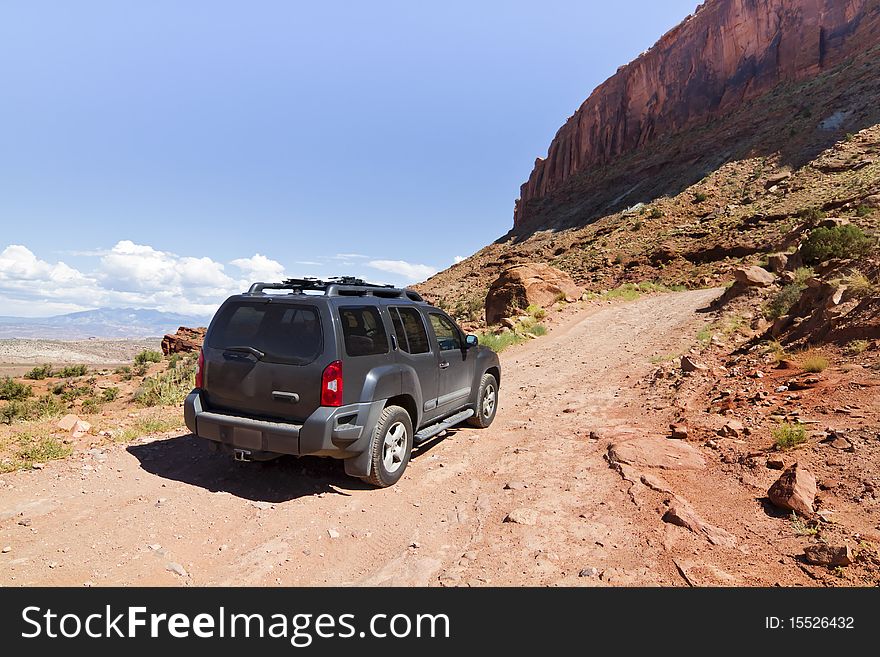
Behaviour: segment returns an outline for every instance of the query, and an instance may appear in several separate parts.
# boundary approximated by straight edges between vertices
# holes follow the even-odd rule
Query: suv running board
[[[450,428],[469,418],[474,415],[474,409],[466,409],[439,422],[425,427],[415,434],[414,439],[414,444],[418,445],[423,443],[439,434],[445,430]]]

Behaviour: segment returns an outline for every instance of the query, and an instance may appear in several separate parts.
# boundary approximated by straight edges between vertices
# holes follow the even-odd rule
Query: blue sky
[[[500,237],[511,228],[513,204],[537,157],[544,156],[554,133],[596,86],[694,10],[697,0],[620,0],[616,2],[338,2],[224,1],[75,2],[9,1],[0,6],[0,247],[0,315],[45,315],[100,306],[128,306],[206,312],[249,280],[286,275],[352,274],[399,284],[418,281]]]

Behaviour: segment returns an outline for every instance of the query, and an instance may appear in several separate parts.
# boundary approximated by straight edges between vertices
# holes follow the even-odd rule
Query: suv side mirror
[[[479,343],[478,336],[474,335],[467,335],[465,341],[466,348],[471,348],[477,346]]]

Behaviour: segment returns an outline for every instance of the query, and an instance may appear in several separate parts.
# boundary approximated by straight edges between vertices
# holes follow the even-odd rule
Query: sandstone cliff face
[[[572,177],[586,177],[622,156],[636,153],[658,139],[717,118],[783,83],[812,77],[880,43],[880,0],[708,0],[691,16],[660,39],[656,45],[599,86],[557,133],[545,159],[538,159],[515,207],[514,230],[529,227],[545,219],[534,207],[563,188]]]

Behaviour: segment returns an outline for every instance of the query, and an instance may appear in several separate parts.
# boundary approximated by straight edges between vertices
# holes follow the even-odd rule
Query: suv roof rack
[[[264,294],[264,290],[291,290],[290,294],[301,294],[307,291],[323,292],[327,296],[373,296],[383,298],[406,298],[415,302],[424,302],[422,296],[416,291],[406,288],[397,288],[392,285],[382,285],[368,283],[361,279],[349,276],[339,276],[324,280],[316,278],[288,278],[279,283],[272,283],[256,282],[251,285],[247,294],[252,295]]]

